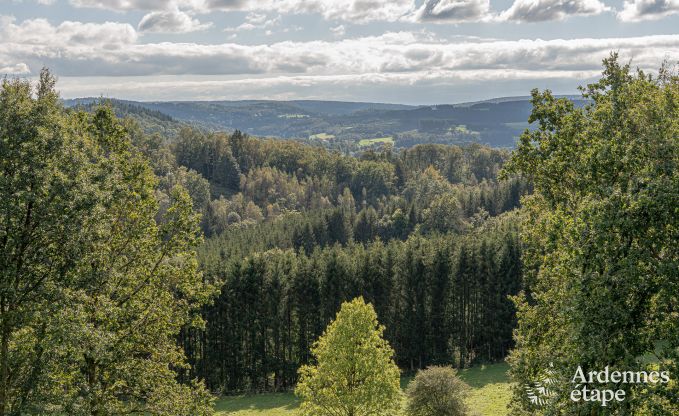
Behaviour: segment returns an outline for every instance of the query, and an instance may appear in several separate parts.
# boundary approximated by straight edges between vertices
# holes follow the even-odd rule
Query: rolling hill
[[[185,123],[211,130],[240,130],[252,135],[323,141],[329,145],[341,143],[362,147],[376,146],[393,142],[396,147],[408,147],[420,143],[465,143],[474,142],[499,147],[513,147],[516,139],[528,125],[527,120],[531,110],[530,97],[504,97],[484,101],[449,105],[413,106],[394,104],[303,100],[295,101],[250,100],[242,101],[194,101],[140,102],[110,99],[119,114],[142,119],[154,130],[163,130],[155,125],[173,124],[171,131],[176,131],[176,123]],[[65,106],[87,106],[99,100],[93,97],[65,100]],[[585,101],[576,96],[567,96],[578,105],[583,105]]]

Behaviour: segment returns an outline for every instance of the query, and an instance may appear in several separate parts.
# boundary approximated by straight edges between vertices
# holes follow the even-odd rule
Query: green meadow
[[[491,416],[502,416],[508,414],[507,406],[511,396],[509,379],[507,374],[508,364],[502,364],[483,365],[460,371],[458,375],[472,388],[467,401],[472,415]],[[216,404],[217,414],[221,416],[296,416],[299,403],[298,399],[290,392],[284,393],[270,393],[250,395],[230,396],[221,398]],[[406,387],[411,378],[406,376],[402,380],[402,389]]]
[[[393,137],[389,136],[387,137],[376,138],[370,139],[363,139],[359,141],[359,146],[364,147],[370,146],[376,144],[394,144],[394,140]]]
[[[326,140],[334,139],[335,137],[335,135],[326,133],[319,133],[317,134],[316,134],[309,136],[309,139]]]

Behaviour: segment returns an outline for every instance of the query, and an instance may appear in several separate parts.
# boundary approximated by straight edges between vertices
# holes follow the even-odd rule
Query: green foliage
[[[459,379],[455,370],[449,367],[438,367],[434,366],[418,372],[407,388],[406,392],[408,400],[407,411],[408,416],[462,416],[467,414],[468,410],[465,401],[470,387]]]
[[[213,184],[215,194],[231,193],[239,189],[240,179],[240,169],[237,161],[233,155],[229,142],[229,137],[221,133],[208,133],[188,128],[182,128],[174,146],[174,151],[178,164],[197,171]]]
[[[335,319],[311,349],[316,364],[300,367],[300,379],[295,390],[296,394],[302,398],[301,411],[303,415],[320,415],[331,414],[341,416],[393,415],[400,407],[399,370],[393,360],[394,351],[383,338],[384,328],[377,323],[377,316],[372,306],[365,303],[361,297],[343,304]]]
[[[191,199],[181,186],[167,186],[167,201],[162,211],[155,194],[158,181],[144,156],[132,146],[124,126],[117,121],[110,108],[102,107],[92,113],[64,112],[53,89],[55,80],[45,69],[35,90],[25,81],[4,80],[0,92],[0,269],[0,414],[81,414],[98,415],[131,413],[204,415],[211,413],[211,398],[201,383],[178,383],[176,369],[186,366],[184,356],[175,339],[181,328],[196,319],[199,307],[207,301],[214,288],[203,283],[194,251],[200,241]]]
[[[223,289],[213,304],[205,309],[204,318],[207,322],[205,332],[186,336],[185,349],[201,353],[192,354],[195,374],[205,379],[210,389],[221,392],[274,390],[290,388],[296,381],[296,369],[309,361],[308,352],[311,343],[334,316],[342,301],[361,296],[374,305],[386,330],[385,336],[396,351],[396,364],[411,371],[433,364],[445,364],[465,367],[474,362],[501,360],[512,345],[511,337],[514,324],[514,307],[507,297],[519,293],[521,278],[521,266],[515,214],[506,214],[488,220],[468,235],[413,235],[404,241],[392,239],[386,242],[372,240],[359,244],[351,241],[345,246],[334,244],[323,246],[316,244],[329,238],[328,229],[310,222],[290,240],[291,224],[302,220],[301,215],[290,216],[286,222],[256,226],[230,227],[226,235],[208,240],[199,253],[207,279],[220,281]],[[370,232],[359,226],[354,238],[362,238]],[[279,234],[281,239],[270,239],[273,233]]]
[[[519,323],[516,335],[517,347],[511,355],[512,374],[517,382],[514,399],[516,414],[554,414],[556,408],[559,414],[677,414],[677,383],[653,386],[627,384],[594,386],[626,390],[626,401],[610,403],[604,410],[598,402],[576,402],[569,399],[571,385],[566,382],[555,385],[556,398],[539,409],[529,403],[523,388],[552,363],[557,380],[570,380],[579,364],[586,371],[600,371],[607,366],[612,370],[637,371],[649,368],[642,355],[654,350],[656,341],[662,341],[663,348],[656,352],[661,367],[676,376],[678,370],[679,332],[677,311],[679,288],[677,278],[679,214],[679,140],[679,78],[663,67],[658,77],[631,71],[628,65],[620,65],[614,55],[604,62],[603,78],[583,89],[583,96],[592,103],[584,108],[575,108],[570,101],[554,98],[550,92],[533,91],[533,112],[529,121],[537,123],[538,128],[523,135],[507,171],[522,174],[534,181],[536,194],[526,200],[524,236],[527,291],[517,299]]]
[[[143,104],[114,99],[100,99],[84,98],[86,99],[66,100],[67,104],[74,107],[75,111],[84,111],[93,112],[103,105],[111,107],[118,118],[125,119],[124,123],[129,124],[133,124],[141,130],[147,136],[157,135],[166,139],[172,139],[176,137],[184,124],[162,112],[144,107]]]

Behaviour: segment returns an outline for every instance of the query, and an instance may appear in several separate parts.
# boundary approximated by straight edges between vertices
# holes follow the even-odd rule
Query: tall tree
[[[211,398],[202,385],[177,383],[175,369],[184,365],[184,355],[175,342],[179,329],[196,317],[197,308],[207,300],[211,291],[198,272],[194,249],[199,240],[190,197],[179,185],[171,189],[168,207],[158,222],[159,204],[155,196],[156,179],[147,161],[131,144],[125,130],[109,108],[100,108],[92,114],[63,111],[54,89],[54,78],[44,69],[34,95],[29,82],[4,80],[0,92],[0,269],[0,414],[83,414],[98,415],[137,412],[156,414],[210,414]]]
[[[349,302],[345,302],[334,320],[315,344],[311,352],[317,363],[300,368],[300,379],[295,392],[303,399],[301,407],[302,414],[311,415],[325,414],[343,416],[393,415],[398,412],[400,405],[399,370],[393,360],[393,350],[383,338],[384,327],[379,325],[372,305],[365,303],[361,297]]]
[[[663,68],[658,76],[632,72],[628,65],[621,65],[614,55],[604,61],[603,78],[583,89],[583,96],[592,102],[584,108],[575,108],[571,101],[554,98],[549,91],[532,93],[533,111],[529,121],[537,124],[537,129],[524,133],[507,171],[523,174],[534,182],[536,194],[526,201],[526,226],[523,231],[528,292],[517,298],[519,325],[516,334],[517,347],[511,355],[512,372],[519,386],[529,383],[552,363],[556,379],[570,380],[579,365],[585,372],[602,370],[639,371],[648,368],[642,355],[652,353],[659,358],[658,366],[674,375],[679,368],[679,328],[676,324],[679,305],[679,280],[677,276],[679,229],[679,172],[679,77]],[[520,388],[516,389],[514,399],[517,414],[553,414],[554,409],[563,414],[652,414],[677,414],[677,384],[661,385],[627,384],[596,385],[591,387],[623,389],[626,393],[625,401],[609,403],[605,409],[597,402],[573,401],[568,397],[573,385],[562,383],[553,388],[557,394],[544,408],[534,408]]]

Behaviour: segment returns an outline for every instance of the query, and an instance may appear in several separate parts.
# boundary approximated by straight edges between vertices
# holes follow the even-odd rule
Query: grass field
[[[380,143],[383,144],[391,144],[395,143],[393,137],[389,136],[389,137],[376,138],[370,139],[363,139],[359,141],[359,146],[364,147],[365,147]]]
[[[309,136],[309,139],[326,140],[334,139],[336,135],[324,133],[319,133],[317,134],[316,134]]]
[[[472,389],[468,399],[471,415],[496,416],[502,416],[507,414],[507,407],[510,397],[510,384],[507,374],[508,366],[503,363],[476,367],[459,372],[460,376]],[[219,416],[295,416],[299,402],[292,393],[272,393],[263,394],[225,397],[217,401],[216,409]],[[402,387],[407,385],[409,378],[403,378]]]

